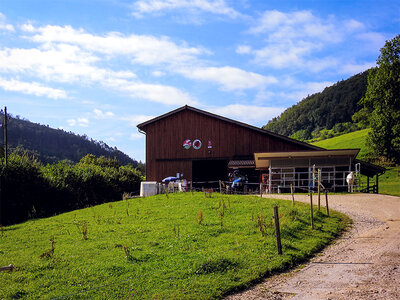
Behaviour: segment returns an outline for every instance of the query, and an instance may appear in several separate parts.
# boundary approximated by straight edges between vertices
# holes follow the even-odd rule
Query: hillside
[[[359,159],[363,160],[367,159],[370,151],[368,149],[366,145],[366,140],[368,133],[370,129],[364,129],[335,137],[311,143],[313,145],[324,148],[329,149],[340,149],[359,148],[361,149],[357,157]]]
[[[25,151],[35,156],[43,163],[51,163],[66,159],[75,163],[77,163],[81,158],[87,154],[93,154],[97,156],[103,156],[117,159],[123,165],[131,164],[135,167],[138,166],[138,162],[116,148],[110,147],[106,143],[90,139],[85,135],[81,136],[76,134],[59,129],[54,129],[47,126],[34,123],[9,114],[8,127],[8,144],[9,152],[14,151],[21,152]],[[3,145],[4,139],[4,131],[0,129],[0,140]],[[0,119],[1,124],[4,124],[4,113],[2,112]]]
[[[322,92],[314,94],[305,98],[297,104],[287,109],[279,116],[273,119],[266,125],[262,128],[287,136],[291,136],[297,139],[304,140],[312,138],[312,132],[324,129],[332,129],[336,124],[343,123],[352,122],[352,115],[361,108],[358,104],[359,100],[364,96],[366,91],[368,70],[364,72],[353,76],[346,80],[343,80],[329,87],[325,88]]]

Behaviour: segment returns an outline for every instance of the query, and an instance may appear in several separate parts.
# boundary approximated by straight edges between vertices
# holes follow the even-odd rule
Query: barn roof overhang
[[[158,121],[185,110],[193,111],[194,112],[223,121],[255,131],[287,141],[297,144],[310,149],[311,150],[325,150],[325,149],[303,142],[272,132],[267,130],[234,120],[218,115],[202,110],[186,105],[169,112],[149,120],[144,122],[137,125],[137,127],[141,133],[145,133],[147,126]]]
[[[256,169],[267,169],[270,165],[272,160],[292,159],[301,158],[316,158],[339,157],[351,157],[353,160],[356,157],[360,150],[361,149],[337,149],[333,150],[329,150],[309,151],[285,152],[276,152],[254,153]]]
[[[360,149],[335,149],[333,150],[307,151],[291,152],[279,152],[257,153],[254,154],[255,162],[256,169],[260,169],[260,170],[269,168],[271,160],[291,159],[300,158],[315,158],[338,157],[351,157],[353,161],[353,165],[360,163],[360,174],[370,177],[383,174],[386,170],[385,168],[380,166],[356,159]]]
[[[354,161],[355,164],[360,163],[360,173],[363,175],[370,177],[372,177],[376,175],[378,176],[383,174],[386,170],[386,168],[373,164],[363,161],[356,159]]]

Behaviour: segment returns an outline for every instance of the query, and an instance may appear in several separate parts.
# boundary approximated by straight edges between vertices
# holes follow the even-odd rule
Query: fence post
[[[312,191],[310,191],[310,210],[311,214],[310,212],[311,218],[311,228],[314,229],[313,216],[313,204],[312,195]]]
[[[325,195],[326,205],[326,209],[328,217],[329,217],[329,212],[328,197],[328,193],[325,189]]]
[[[274,217],[275,229],[276,237],[277,247],[278,255],[281,255],[282,253],[282,248],[281,241],[280,230],[279,219],[278,208],[276,205],[274,208]]]
[[[318,210],[320,210],[320,194],[321,178],[321,169],[318,169],[318,184],[317,182],[318,186]]]
[[[260,196],[262,199],[262,183],[260,183]]]
[[[222,193],[221,180],[219,180],[219,193],[221,194]]]
[[[294,194],[293,184],[291,184],[290,187],[291,189],[292,201],[293,207],[295,205]]]

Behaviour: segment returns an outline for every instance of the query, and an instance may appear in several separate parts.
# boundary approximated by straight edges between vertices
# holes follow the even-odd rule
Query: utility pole
[[[7,138],[8,140],[7,133],[7,107],[5,107],[4,110],[4,147],[5,163],[5,167],[7,167],[8,153],[8,143]]]
[[[4,172],[7,166],[7,158],[8,154],[7,147],[7,107],[5,107],[4,110],[4,120],[3,124],[4,130],[4,148],[5,164],[4,168],[0,174],[0,227],[2,224],[2,220],[3,208],[2,206],[4,201],[3,201],[5,193],[4,194],[5,189],[4,182]]]

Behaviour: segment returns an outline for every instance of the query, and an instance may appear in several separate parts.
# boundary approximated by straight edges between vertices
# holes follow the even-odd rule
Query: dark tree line
[[[266,125],[263,128],[270,131],[302,140],[307,140],[313,138],[313,132],[318,132],[324,129],[331,129],[340,122],[341,126],[352,127],[352,115],[362,107],[359,102],[364,96],[366,91],[368,71],[365,72],[355,75],[346,80],[338,82],[332,86],[325,88],[322,92],[311,95],[286,110],[279,116],[273,119]]]
[[[85,135],[81,136],[76,134],[59,129],[54,129],[47,126],[38,124],[22,119],[18,116],[14,117],[8,113],[8,146],[10,150],[21,154],[28,153],[35,156],[41,163],[53,163],[65,159],[75,163],[79,162],[82,157],[88,154],[93,154],[96,156],[103,156],[111,158],[115,158],[123,165],[131,164],[135,167],[138,167],[138,162],[119,150],[115,147],[111,147],[101,141],[90,139]],[[4,125],[4,112],[1,109],[0,121]],[[0,141],[4,142],[4,132],[0,129]]]

